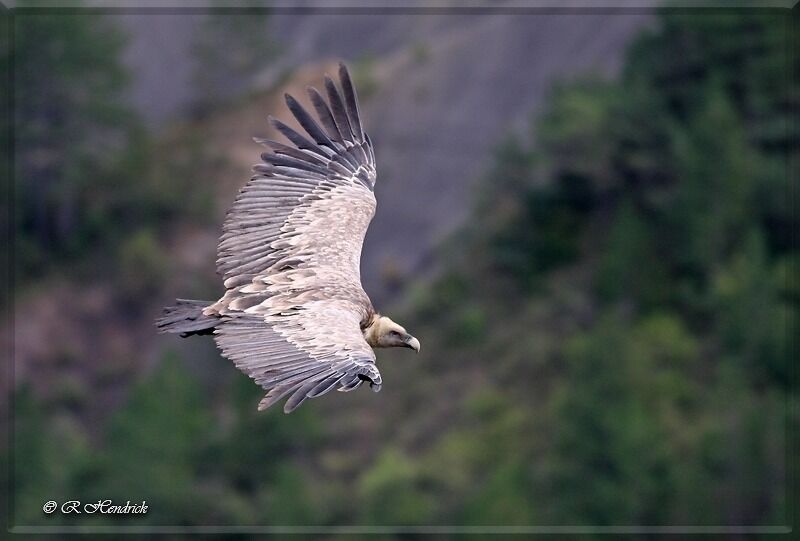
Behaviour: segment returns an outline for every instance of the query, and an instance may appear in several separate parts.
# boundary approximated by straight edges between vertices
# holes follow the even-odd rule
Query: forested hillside
[[[437,273],[406,282],[391,314],[422,341],[422,353],[380,352],[379,361],[385,384],[381,393],[332,394],[309,402],[291,415],[254,409],[262,392],[215,354],[210,341],[165,342],[147,377],[130,383],[111,352],[92,380],[45,382],[30,376],[15,400],[14,520],[23,524],[112,524],[102,517],[44,516],[41,502],[79,497],[148,500],[148,515],[114,519],[113,524],[648,525],[786,525],[788,480],[798,477],[786,448],[797,428],[796,412],[787,407],[798,321],[796,186],[786,176],[797,167],[798,88],[788,85],[788,73],[798,68],[787,12],[666,12],[629,47],[621,75],[613,81],[591,75],[554,86],[541,113],[531,116],[529,130],[500,141],[479,179],[469,222],[441,244],[430,267]],[[220,219],[214,173],[233,166],[205,140],[186,138],[194,123],[176,126],[180,145],[144,141],[110,165],[82,153],[70,166],[109,172],[107,192],[86,194],[92,210],[72,225],[89,244],[63,244],[35,225],[38,211],[18,192],[26,256],[18,258],[18,272],[60,279],[39,257],[56,245],[74,276],[90,276],[101,260],[129,304],[116,323],[143,318],[150,305],[139,298],[206,292],[215,277],[204,262],[214,254],[185,254],[186,235],[205,234],[190,225]],[[52,191],[46,201],[65,220],[81,195]],[[95,400],[107,400],[114,410],[98,424],[86,424],[84,414]],[[116,182],[140,186],[128,201],[114,200]],[[84,354],[65,349],[63,363],[81,368]],[[17,317],[26,311],[33,285],[17,301]],[[135,349],[122,334],[118,350]],[[35,139],[46,153],[50,139]],[[117,77],[109,66],[108,85]]]

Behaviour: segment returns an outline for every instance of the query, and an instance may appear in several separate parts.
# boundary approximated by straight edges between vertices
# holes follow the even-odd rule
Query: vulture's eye
[[[390,336],[395,337],[399,337],[400,335],[400,333],[396,331],[390,331]]]

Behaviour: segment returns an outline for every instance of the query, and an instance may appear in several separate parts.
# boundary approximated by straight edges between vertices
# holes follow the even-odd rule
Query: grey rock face
[[[304,13],[280,11],[271,17],[269,30],[282,48],[280,58],[255,79],[258,85],[270,86],[285,72],[305,64],[341,58],[370,85],[360,88],[364,122],[375,144],[378,163],[378,213],[366,238],[363,260],[363,285],[379,305],[390,297],[386,277],[401,276],[421,268],[434,246],[468,217],[474,185],[486,166],[494,146],[511,131],[523,131],[555,82],[588,73],[613,76],[622,62],[625,46],[652,18],[645,13],[600,14],[575,12],[555,13],[551,10],[500,14],[428,13],[387,15],[378,13]],[[200,16],[142,15],[126,17],[125,24],[132,33],[130,63],[138,75],[132,98],[144,114],[167,117],[193,97],[187,69],[175,67],[191,63],[188,42]]]

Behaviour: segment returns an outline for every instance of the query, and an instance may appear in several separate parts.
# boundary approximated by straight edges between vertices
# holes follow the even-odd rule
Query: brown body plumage
[[[360,257],[363,240],[377,205],[373,191],[376,179],[375,159],[371,141],[362,128],[355,91],[346,68],[340,64],[341,94],[330,78],[324,78],[328,102],[312,87],[308,91],[322,127],[288,94],[287,105],[311,139],[272,118],[273,125],[295,146],[259,139],[273,151],[262,154],[263,163],[254,166],[255,175],[240,192],[227,215],[218,249],[218,271],[223,275],[226,292],[217,302],[181,301],[156,322],[160,330],[185,335],[213,333],[222,353],[269,392],[258,406],[262,410],[288,395],[284,410],[288,413],[308,398],[323,394],[334,388],[348,392],[367,380],[376,392],[382,383],[372,348],[407,347],[419,351],[419,342],[393,321],[376,313],[360,282]]]

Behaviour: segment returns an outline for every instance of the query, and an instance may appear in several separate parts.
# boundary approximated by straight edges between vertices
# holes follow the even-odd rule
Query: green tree
[[[376,460],[374,464],[361,476],[359,485],[360,499],[364,504],[362,519],[368,523],[395,525],[424,524],[434,515],[436,503],[420,486],[420,473],[417,465],[400,451],[387,447]]]
[[[667,302],[670,296],[668,269],[664,268],[662,260],[656,248],[657,244],[653,224],[644,218],[631,201],[627,200],[621,204],[614,217],[614,221],[608,232],[607,242],[600,260],[595,277],[595,288],[600,297],[607,301],[617,301],[624,300],[636,302],[643,309],[656,307]]]
[[[119,59],[124,46],[121,32],[101,15],[89,12],[51,13],[27,10],[22,6],[14,14],[14,115],[16,199],[15,208],[19,263],[24,273],[37,271],[47,259],[73,253],[81,248],[91,234],[88,212],[128,178],[116,178],[116,162],[132,136],[133,117],[122,101],[127,75]],[[8,49],[2,62],[10,62]]]
[[[127,403],[111,420],[106,433],[105,443],[84,474],[85,478],[93,480],[80,491],[88,497],[94,496],[110,498],[115,501],[146,500],[151,509],[145,517],[150,523],[201,523],[213,507],[213,496],[196,483],[205,441],[209,441],[215,424],[210,414],[208,403],[204,403],[202,389],[189,370],[175,357],[167,356],[153,373],[135,386]]]
[[[790,339],[798,334],[791,316],[792,308],[786,301],[781,293],[781,289],[787,278],[784,274],[787,270],[779,271],[777,265],[770,265],[763,236],[757,228],[746,233],[741,250],[731,257],[729,264],[715,275],[712,293],[717,315],[718,333],[727,352],[757,381],[763,378],[770,379],[781,387],[789,384],[789,361],[791,357]]]
[[[53,415],[52,409],[37,398],[31,388],[23,387],[16,391],[14,397],[14,414],[11,420],[14,429],[12,486],[13,510],[11,525],[29,525],[40,524],[46,517],[42,511],[42,505],[49,500],[62,502],[76,497],[72,492],[74,475],[90,452],[85,436],[71,417],[65,414]],[[51,523],[61,519],[55,518]]]
[[[666,235],[662,236],[672,252],[670,259],[688,276],[705,281],[716,268],[724,263],[746,231],[746,226],[756,218],[753,200],[759,160],[758,154],[747,142],[741,121],[725,95],[713,88],[701,97],[706,106],[689,119],[686,126],[676,129],[674,138],[675,158],[674,174],[677,182],[664,210]]]
[[[553,499],[552,512],[558,523],[578,522],[594,525],[625,524],[669,524],[671,504],[675,497],[670,468],[676,465],[667,423],[668,415],[681,414],[680,397],[685,391],[681,371],[696,358],[697,348],[694,340],[674,317],[660,316],[632,327],[613,317],[602,320],[589,334],[577,336],[566,345],[568,371],[563,386],[553,396],[553,454],[547,483]]]

